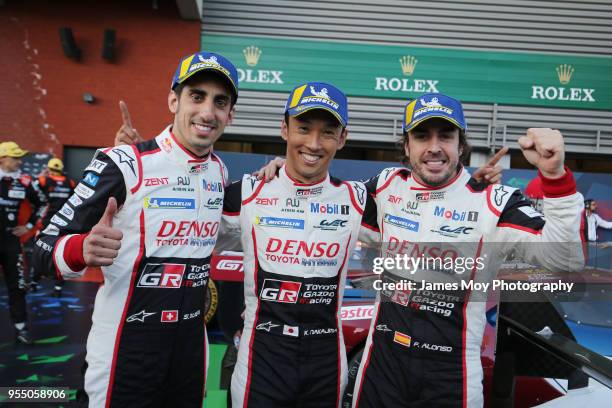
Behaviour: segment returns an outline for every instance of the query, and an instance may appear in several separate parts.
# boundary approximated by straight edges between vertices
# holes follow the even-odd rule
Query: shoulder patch
[[[496,184],[488,187],[487,191],[488,195],[487,198],[489,205],[494,212],[500,213],[505,207],[512,194],[518,189],[500,184]]]
[[[355,198],[361,207],[364,207],[366,202],[366,189],[363,183],[354,181],[351,181],[347,183],[349,183],[355,193]]]
[[[105,153],[117,166],[123,174],[126,186],[130,191],[134,192],[139,188],[142,179],[140,158],[134,146],[130,145],[123,145],[112,148]]]
[[[400,167],[389,167],[391,168],[386,168],[382,170],[380,174],[379,179],[385,181],[391,177],[396,171],[403,169],[403,170],[407,170],[407,169]]]

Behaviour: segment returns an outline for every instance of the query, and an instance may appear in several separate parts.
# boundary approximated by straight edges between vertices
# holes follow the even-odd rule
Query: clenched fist
[[[554,179],[561,177],[565,174],[564,165],[565,154],[563,137],[559,131],[548,128],[529,128],[526,135],[518,138],[518,143],[522,151],[525,158],[541,172],[543,176]]]

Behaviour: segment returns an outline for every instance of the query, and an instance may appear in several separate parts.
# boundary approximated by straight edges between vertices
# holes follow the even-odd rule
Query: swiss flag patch
[[[177,322],[178,320],[178,310],[163,310],[161,314],[161,322],[168,323]]]

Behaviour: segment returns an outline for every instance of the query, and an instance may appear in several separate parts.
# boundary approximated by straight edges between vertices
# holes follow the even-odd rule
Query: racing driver
[[[85,388],[91,407],[140,406],[201,407],[204,394],[208,354],[203,312],[208,281],[210,257],[218,235],[227,170],[211,147],[232,120],[238,93],[237,69],[224,56],[200,51],[181,60],[173,79],[168,99],[169,110],[174,114],[173,124],[151,141],[99,150],[70,197],[38,239],[36,254],[48,268],[54,268],[65,277],[80,276],[87,266],[102,266],[104,281],[97,294],[87,346]]]
[[[281,125],[281,134],[287,145],[287,158],[277,177],[269,182],[247,175],[241,181],[231,184],[226,191],[223,214],[223,230],[240,229],[245,269],[244,288],[246,308],[244,326],[231,385],[232,407],[326,407],[339,406],[347,379],[345,354],[339,317],[348,256],[356,244],[365,202],[365,189],[362,183],[341,181],[328,174],[329,165],[336,152],[344,146],[348,133],[347,98],[338,88],[326,83],[310,82],[296,87],[290,94],[285,107],[285,117]]]
[[[475,259],[480,258],[485,268],[481,270],[475,267],[468,269],[465,277],[473,281],[484,280],[487,273],[494,275],[511,248],[527,262],[556,270],[579,270],[583,263],[579,232],[582,197],[577,191],[573,175],[564,164],[564,142],[560,132],[552,129],[530,129],[517,141],[525,158],[539,170],[544,196],[544,216],[533,209],[518,189],[502,185],[479,184],[460,163],[469,150],[466,138],[467,127],[461,103],[453,98],[438,93],[423,95],[407,104],[404,113],[404,150],[410,168],[388,168],[366,183],[369,201],[364,214],[364,232],[359,239],[383,242],[383,256],[393,257],[398,254],[437,256],[446,249],[454,246]],[[485,295],[476,291],[398,290],[389,289],[378,292],[373,319],[356,381],[353,407],[481,407],[483,403],[482,372],[480,350],[485,324]],[[425,279],[442,276],[444,280],[459,274],[459,270],[441,271],[420,270]],[[383,282],[398,282],[402,276],[395,268],[383,271]]]

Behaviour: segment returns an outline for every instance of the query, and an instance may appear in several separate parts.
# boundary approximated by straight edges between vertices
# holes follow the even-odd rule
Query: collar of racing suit
[[[460,187],[465,185],[472,175],[462,165],[461,168],[457,174],[450,180],[446,183],[442,185],[438,186],[431,186],[418,182],[414,177],[410,177],[407,181],[411,190],[429,191],[446,190],[446,191],[453,190]]]
[[[316,197],[324,191],[324,188],[330,184],[330,178],[329,173],[326,173],[326,177],[320,181],[315,183],[301,183],[291,177],[286,171],[286,167],[284,165],[279,171],[278,176],[280,181],[286,189],[292,193],[295,197],[302,198]]]
[[[171,126],[168,126],[161,134],[156,137],[156,141],[163,153],[167,154],[170,159],[186,169],[189,174],[195,174],[199,173],[207,168],[212,151],[204,157],[197,157],[186,149],[175,137],[171,130]]]

